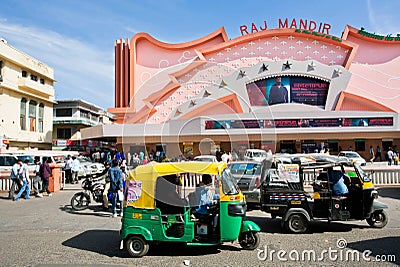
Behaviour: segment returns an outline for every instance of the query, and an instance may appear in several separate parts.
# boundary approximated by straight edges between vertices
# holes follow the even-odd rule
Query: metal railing
[[[392,170],[385,169],[383,170],[373,170],[373,172],[369,174],[369,178],[373,181],[374,185],[379,186],[387,186],[400,185],[400,170],[396,169]],[[311,184],[314,178],[315,173],[313,172],[304,172],[303,175],[304,183],[307,184]],[[368,171],[365,172],[368,174]]]

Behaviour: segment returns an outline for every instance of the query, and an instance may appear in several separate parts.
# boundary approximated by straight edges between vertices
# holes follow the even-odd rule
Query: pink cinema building
[[[363,29],[346,26],[341,37],[329,35],[330,25],[311,21],[280,19],[277,28],[269,29],[267,23],[239,26],[241,36],[231,39],[227,35],[223,27],[208,35],[193,41],[176,44],[163,43],[146,33],[138,33],[130,40],[118,40],[115,44],[115,106],[107,111],[116,114],[118,123],[113,125],[102,125],[83,130],[82,137],[90,139],[115,137],[125,152],[162,151],[170,158],[181,155],[190,156],[215,153],[216,149],[235,151],[240,155],[248,148],[270,149],[274,152],[309,152],[326,147],[335,155],[341,150],[352,149],[368,159],[370,146],[382,148],[382,152],[400,143],[400,36],[372,34]]]

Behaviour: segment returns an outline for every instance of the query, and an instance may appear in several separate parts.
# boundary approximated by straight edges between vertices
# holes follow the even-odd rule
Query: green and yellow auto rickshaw
[[[195,162],[177,162],[173,163],[152,163],[138,167],[129,174],[126,185],[122,226],[120,231],[121,243],[121,248],[125,247],[132,257],[141,257],[147,254],[150,245],[165,242],[177,242],[195,246],[205,246],[218,245],[224,242],[230,242],[238,239],[240,245],[243,249],[252,250],[258,247],[260,240],[259,235],[260,227],[253,222],[245,220],[246,210],[245,198],[236,185],[225,163]],[[203,201],[208,197],[212,196],[212,201]],[[207,177],[209,184],[204,184]]]

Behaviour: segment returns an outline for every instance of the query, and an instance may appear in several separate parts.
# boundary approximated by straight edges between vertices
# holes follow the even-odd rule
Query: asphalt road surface
[[[310,232],[302,235],[286,234],[282,233],[279,219],[272,219],[265,213],[255,210],[249,211],[247,219],[255,221],[262,229],[260,246],[258,250],[250,251],[241,250],[237,242],[224,244],[217,247],[188,247],[172,244],[151,247],[148,255],[139,259],[130,258],[127,252],[119,250],[119,239],[120,217],[112,218],[108,212],[104,212],[98,204],[93,204],[89,209],[79,212],[72,211],[69,202],[76,190],[65,190],[55,193],[52,197],[34,198],[27,200],[21,199],[15,202],[6,199],[6,193],[0,195],[0,266],[279,266],[394,266],[400,264],[400,188],[385,188],[380,190],[380,201],[389,204],[389,223],[384,229],[371,229],[365,221],[337,222],[329,224],[325,222],[312,222]]]

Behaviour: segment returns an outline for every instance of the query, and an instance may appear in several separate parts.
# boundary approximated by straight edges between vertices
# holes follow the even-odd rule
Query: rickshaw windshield
[[[233,178],[229,169],[225,168],[222,173],[222,179],[221,177],[222,183],[222,189],[224,194],[227,195],[234,195],[239,193],[238,190],[237,186]]]
[[[361,169],[360,165],[355,165],[355,167],[358,171],[360,176],[364,183],[365,182],[369,182],[372,180],[367,176],[369,175],[366,175],[362,168]]]

